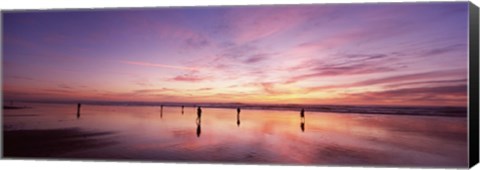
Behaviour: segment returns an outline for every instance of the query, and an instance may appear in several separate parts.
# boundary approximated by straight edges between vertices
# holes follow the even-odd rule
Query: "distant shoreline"
[[[88,105],[122,106],[154,106],[177,107],[185,106],[186,107],[195,107],[200,106],[204,108],[216,108],[235,109],[239,107],[242,109],[269,110],[280,110],[299,111],[303,108],[307,112],[322,112],[345,113],[370,114],[393,115],[403,115],[436,116],[461,117],[467,117],[468,107],[440,106],[366,106],[344,105],[309,105],[287,104],[255,104],[233,103],[200,103],[196,104],[192,103],[154,102],[95,102],[91,101],[77,102],[71,102],[67,101],[63,102],[53,102],[45,101],[41,102],[35,101],[21,101],[27,103],[39,103],[62,104],[73,104],[80,103]],[[27,107],[5,108],[3,109],[14,109],[29,108]]]

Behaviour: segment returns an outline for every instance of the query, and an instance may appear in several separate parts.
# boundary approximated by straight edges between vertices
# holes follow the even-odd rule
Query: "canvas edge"
[[[468,112],[468,131],[469,135],[468,136],[469,157],[468,162],[470,168],[479,163],[479,96],[479,20],[479,8],[473,3],[469,2],[469,12],[468,21],[469,25],[468,29],[469,41],[469,80],[468,87],[469,85]],[[104,10],[127,9],[169,8],[196,7],[226,7],[223,5],[216,6],[169,6],[147,7],[116,7],[99,8],[87,9],[83,8],[63,9],[42,9],[38,10],[32,9],[24,9],[2,10],[0,12],[0,44],[3,44],[3,18],[5,13],[14,12],[31,12],[52,11],[75,10]],[[0,159],[6,159],[3,152],[3,126],[0,127],[0,143],[2,144],[0,147]],[[423,2],[405,2],[408,3],[448,3],[456,1],[435,2],[435,1],[430,2],[427,1]],[[3,66],[3,45],[0,49],[0,65]],[[337,4],[335,3],[317,3],[313,4],[301,4],[304,5],[326,5]],[[0,69],[1,78],[0,79],[1,86],[3,87],[3,69]],[[0,112],[0,121],[3,125],[3,108]],[[3,107],[3,89],[0,93],[2,97],[0,103]],[[256,6],[254,5],[226,5],[229,6]],[[52,159],[41,160],[43,159],[34,158],[33,160],[38,160],[47,161]],[[364,4],[366,3],[347,3],[345,4]],[[275,4],[265,4],[262,6],[277,5]],[[298,4],[279,4],[282,5],[300,5]],[[379,3],[395,3],[393,2],[376,2]],[[21,158],[18,160],[27,160],[29,159]],[[159,162],[162,163],[170,163],[168,162]],[[396,2],[400,4],[404,2]],[[146,163],[141,161],[138,163]],[[155,161],[152,163],[160,163]],[[230,164],[233,165],[240,165],[238,164]],[[326,167],[332,167],[327,165]]]
[[[479,8],[471,2],[469,4],[469,67],[469,108],[469,128],[469,165],[470,168],[477,164],[479,161],[479,41]]]

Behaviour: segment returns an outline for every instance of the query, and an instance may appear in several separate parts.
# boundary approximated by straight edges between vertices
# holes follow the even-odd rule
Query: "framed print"
[[[214,163],[331,166],[427,167],[442,168],[468,168],[478,163],[478,7],[469,2],[418,2],[414,3],[363,3],[173,7],[45,10],[2,10],[2,115],[3,159],[39,159]]]

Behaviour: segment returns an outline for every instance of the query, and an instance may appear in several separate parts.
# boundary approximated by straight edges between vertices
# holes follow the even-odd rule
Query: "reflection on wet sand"
[[[163,118],[163,104],[160,108],[160,118]]]
[[[305,110],[302,108],[301,112],[300,110],[301,122],[300,126],[303,133],[305,130]]]
[[[240,124],[240,110],[241,112],[240,107],[238,107],[237,110],[237,124],[238,128]]]
[[[300,125],[302,132],[306,131],[305,130],[305,119],[302,119]]]
[[[197,117],[196,119],[196,123],[197,127],[196,132],[197,137],[199,137],[201,133],[201,109],[202,108],[198,107]]]
[[[237,114],[237,125],[239,128],[240,124],[240,114]]]
[[[196,132],[197,137],[200,137],[201,131],[201,119],[199,118],[197,118],[196,123],[197,127]]]
[[[197,127],[196,131],[197,137],[200,137],[201,131],[201,120],[202,110],[200,106],[197,108],[197,116],[196,121]]]
[[[241,114],[244,121],[241,128],[234,128],[232,111],[236,110],[231,108],[226,109],[202,107],[194,107],[191,111],[197,110],[197,114],[178,114],[178,108],[160,107],[160,118],[164,111],[168,116],[168,121],[157,122],[152,120],[158,119],[158,107],[108,106],[87,105],[81,112],[88,112],[86,121],[75,121],[69,113],[75,105],[40,105],[32,105],[32,109],[4,109],[5,115],[17,115],[34,114],[38,116],[4,116],[4,134],[9,133],[4,139],[10,141],[23,132],[17,130],[34,130],[27,133],[36,135],[36,140],[23,140],[22,148],[37,147],[46,150],[52,150],[51,156],[70,158],[84,158],[173,161],[218,162],[271,163],[330,165],[425,166],[431,167],[446,166],[462,167],[466,165],[468,159],[466,118],[429,116],[342,114],[323,112],[309,112],[309,125],[308,133],[301,133],[306,131],[306,114],[305,109],[300,110],[300,128],[302,132],[298,131],[298,111],[264,110],[249,109]],[[78,136],[56,136],[62,144],[49,145],[54,141],[41,137],[47,132],[38,130],[56,130],[56,129],[74,128],[91,133],[112,132],[116,135],[100,135],[87,142]],[[29,151],[9,150],[6,155],[35,155],[39,148]],[[100,143],[95,148],[83,145],[91,142]],[[237,107],[237,127],[240,125],[240,111]],[[4,148],[15,147],[15,143],[6,142]],[[193,119],[196,126],[196,138],[192,133]],[[103,145],[103,142],[115,141],[116,145]],[[202,119],[202,111],[208,114]],[[65,134],[76,133],[69,131]],[[47,145],[38,145],[43,142]],[[204,125],[202,133],[202,121]]]

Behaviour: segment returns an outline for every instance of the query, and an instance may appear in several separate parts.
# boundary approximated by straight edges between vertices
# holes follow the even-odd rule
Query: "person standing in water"
[[[305,130],[305,112],[304,108],[302,108],[300,114],[301,118],[301,122],[300,126],[303,133]]]
[[[160,108],[160,118],[163,118],[163,105],[161,105]]]
[[[78,103],[77,106],[77,120],[80,116],[80,113],[81,103]]]
[[[197,116],[199,120],[201,117],[202,111],[200,105],[197,109]]]
[[[305,117],[304,112],[305,112],[304,108],[302,108],[300,114],[301,118],[304,118]]]
[[[240,111],[240,107],[237,107],[237,126],[241,125],[240,124],[240,120],[239,116],[241,109]]]

